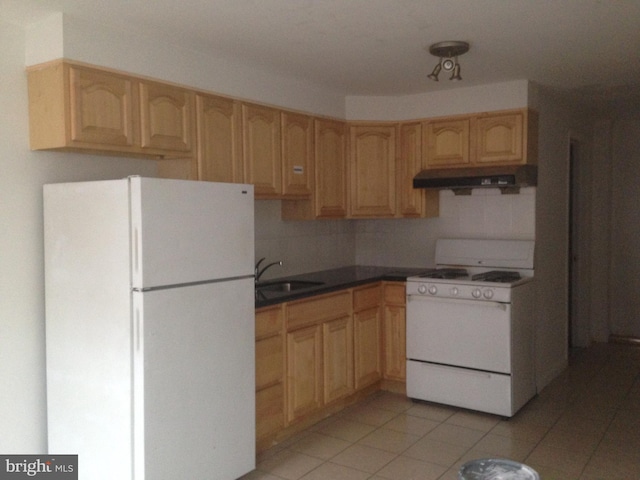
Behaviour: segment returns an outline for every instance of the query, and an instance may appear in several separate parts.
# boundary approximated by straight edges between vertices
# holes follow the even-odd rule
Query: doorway
[[[575,138],[569,138],[569,190],[568,194],[569,222],[568,228],[567,303],[567,334],[568,348],[585,347],[589,345],[589,334],[586,323],[588,315],[586,303],[581,301],[581,297],[585,292],[585,288],[583,271],[586,258],[583,258],[583,252],[588,252],[588,236],[584,235],[584,225],[581,220],[584,213],[585,202],[582,193],[586,187],[584,166],[580,160],[580,144]]]

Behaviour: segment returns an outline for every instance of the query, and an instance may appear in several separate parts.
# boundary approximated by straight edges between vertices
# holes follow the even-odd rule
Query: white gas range
[[[511,417],[536,393],[534,365],[534,321],[535,317],[534,242],[519,240],[439,239],[436,246],[436,270],[428,274],[407,278],[407,395],[412,398],[446,404]]]

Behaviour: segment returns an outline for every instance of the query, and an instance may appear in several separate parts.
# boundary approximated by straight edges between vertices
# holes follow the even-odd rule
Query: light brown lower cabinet
[[[287,352],[287,370],[286,374],[287,392],[287,423],[292,423],[319,409],[323,406],[347,395],[353,391],[351,295],[348,289],[286,304]]]
[[[312,326],[300,329],[287,333],[287,423],[292,422],[301,417],[318,409],[322,404],[322,373],[321,369],[322,353],[321,347],[322,337],[321,325],[312,325]]]
[[[353,320],[349,315],[341,318],[323,323],[323,357],[324,403],[327,404],[351,394],[354,390],[353,355]]]
[[[363,388],[381,379],[382,375],[381,352],[381,310],[382,292],[380,284],[355,289],[353,293],[354,311],[354,363],[355,385],[356,390]]]
[[[380,282],[321,295],[256,310],[256,400],[257,450],[261,451],[268,447],[276,437],[280,440],[318,419],[327,412],[334,412],[380,386],[382,378],[404,382],[404,282]]]
[[[284,322],[282,305],[271,306],[256,310],[256,324],[255,328],[256,340],[255,360],[256,364],[256,439],[259,450],[262,443],[268,443],[269,439],[283,429],[285,424],[284,409]]]
[[[402,382],[406,381],[406,307],[405,282],[383,282],[384,296],[383,344],[383,378],[389,380],[401,381]]]

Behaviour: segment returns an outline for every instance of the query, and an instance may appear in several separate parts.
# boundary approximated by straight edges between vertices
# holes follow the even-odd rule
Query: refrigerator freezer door
[[[146,288],[252,275],[254,266],[254,241],[253,186],[249,185],[131,177],[132,256],[133,260],[132,273],[133,288]]]
[[[222,480],[240,477],[255,468],[255,381],[253,279],[238,280],[134,293],[134,417],[136,421],[134,432],[136,479],[173,480],[180,478]]]

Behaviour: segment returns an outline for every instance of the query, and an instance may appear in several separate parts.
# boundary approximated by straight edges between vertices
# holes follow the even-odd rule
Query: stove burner
[[[510,283],[519,280],[521,277],[518,272],[495,270],[474,275],[470,278],[474,281],[483,281],[503,283]]]
[[[467,270],[462,268],[445,268],[441,269],[438,269],[435,271],[421,276],[424,278],[449,279],[453,279],[463,277],[468,275]]]

